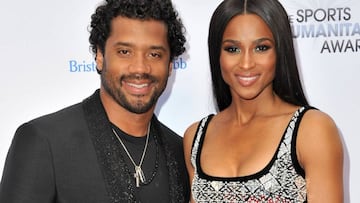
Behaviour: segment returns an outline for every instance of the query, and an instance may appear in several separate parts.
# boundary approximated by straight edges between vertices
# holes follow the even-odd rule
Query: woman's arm
[[[183,141],[185,161],[188,173],[189,174],[190,190],[191,192],[191,186],[194,175],[194,168],[191,163],[191,155],[192,145],[195,135],[198,124],[199,123],[194,123],[185,131]],[[192,195],[190,192],[190,202],[193,203],[195,202],[192,197]]]
[[[309,203],[341,203],[344,201],[343,192],[343,149],[342,144],[338,130],[333,120],[326,114],[320,111],[314,110],[309,110],[304,116],[299,128],[297,142],[297,154],[300,164],[305,171],[305,176],[307,184],[307,194]]]

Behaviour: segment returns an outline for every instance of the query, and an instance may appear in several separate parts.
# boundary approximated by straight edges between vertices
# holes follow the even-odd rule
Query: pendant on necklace
[[[140,166],[135,166],[135,171],[134,176],[136,184],[136,187],[140,187],[140,182],[143,183],[145,182],[145,176]]]

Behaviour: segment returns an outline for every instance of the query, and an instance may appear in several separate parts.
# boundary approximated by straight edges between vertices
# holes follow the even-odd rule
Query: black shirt
[[[159,145],[155,135],[150,131],[149,140],[143,162],[141,167],[144,173],[145,179],[145,183],[140,183],[140,187],[136,187],[135,177],[133,180],[133,188],[135,188],[135,195],[138,202],[146,203],[147,202],[151,203],[156,202],[162,202],[166,203],[169,202],[169,179],[168,170],[166,164],[165,157],[164,153],[162,149]],[[126,133],[113,124],[112,126],[123,143],[134,161],[136,165],[139,165],[146,141],[146,135],[142,137],[138,137],[132,136]],[[125,150],[121,145],[120,140],[119,143],[120,147],[122,150],[120,155],[125,162],[127,167],[127,171],[131,174],[131,178],[135,172],[135,168],[132,162],[128,156]],[[115,134],[112,136],[116,136]]]

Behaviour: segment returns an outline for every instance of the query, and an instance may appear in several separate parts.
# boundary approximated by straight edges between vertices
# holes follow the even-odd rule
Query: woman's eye
[[[270,46],[266,45],[260,45],[256,47],[255,50],[255,51],[259,52],[263,52],[268,50],[269,48],[270,50]]]
[[[240,49],[237,47],[232,46],[228,47],[225,47],[224,50],[230,53],[236,53],[240,52]]]

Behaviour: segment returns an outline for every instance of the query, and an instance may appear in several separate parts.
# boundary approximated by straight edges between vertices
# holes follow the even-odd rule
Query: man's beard
[[[127,110],[133,113],[140,114],[148,112],[152,108],[156,105],[158,99],[166,87],[167,81],[167,77],[166,80],[160,88],[155,87],[155,91],[153,92],[149,101],[144,103],[141,99],[142,95],[139,95],[139,100],[136,100],[136,102],[130,102],[126,97],[125,93],[121,89],[122,81],[129,79],[146,79],[151,81],[151,83],[155,83],[159,84],[159,80],[156,78],[148,74],[136,74],[124,75],[119,78],[110,77],[105,68],[101,75],[101,82],[103,87],[114,100],[121,106]]]

